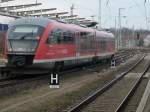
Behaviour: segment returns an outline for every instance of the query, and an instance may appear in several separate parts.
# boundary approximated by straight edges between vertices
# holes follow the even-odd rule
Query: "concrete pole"
[[[70,15],[72,16],[74,13],[74,8],[75,10],[74,5],[73,3],[72,6],[70,8]]]
[[[115,15],[114,25],[115,27],[115,49],[118,50],[118,38],[117,33],[118,35],[117,30],[118,32],[117,27],[117,19]]]
[[[98,16],[98,20],[99,24],[98,28],[101,29],[101,2],[103,1],[99,0],[99,9],[98,14],[99,12]]]
[[[121,29],[122,31],[121,20],[121,11],[125,8],[119,8],[119,12],[118,21],[118,27],[119,29],[118,34],[119,32],[118,37],[119,37],[118,40],[119,44],[118,42],[119,48],[119,49],[122,48],[122,34]]]

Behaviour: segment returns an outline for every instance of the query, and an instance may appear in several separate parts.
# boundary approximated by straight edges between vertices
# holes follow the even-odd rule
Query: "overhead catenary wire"
[[[145,18],[147,29],[149,29],[148,21],[147,10],[145,2],[144,4],[145,16]]]
[[[147,7],[146,7],[146,3],[149,2],[149,0],[143,0],[143,6],[140,6],[136,0],[132,0],[134,4],[136,5],[137,8],[139,8],[140,13],[141,12],[141,16],[144,17],[145,20],[146,29],[149,29],[149,25],[148,24],[150,24],[148,23]],[[142,7],[144,7],[142,8]],[[142,10],[144,10],[142,11]],[[144,8],[144,9],[143,9]]]
[[[110,1],[111,0],[107,0],[106,5],[108,5]]]

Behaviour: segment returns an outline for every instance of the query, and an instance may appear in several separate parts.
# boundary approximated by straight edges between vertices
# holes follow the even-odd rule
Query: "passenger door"
[[[80,57],[81,53],[80,55],[81,51],[81,43],[80,32],[75,32],[75,40],[76,52],[75,50],[76,53],[75,54],[77,58]]]

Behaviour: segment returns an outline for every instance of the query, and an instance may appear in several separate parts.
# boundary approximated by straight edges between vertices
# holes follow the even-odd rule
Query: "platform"
[[[149,85],[147,85],[147,88],[148,90],[147,90],[148,92],[147,93],[148,94],[147,101],[146,101],[146,104],[145,107],[144,107],[143,112],[150,112],[150,79],[149,79]],[[149,93],[149,94],[148,94]]]
[[[148,73],[145,75],[149,80],[147,86],[143,95],[140,103],[138,107],[136,112],[150,112],[150,105],[149,107],[150,103],[150,73]]]
[[[150,112],[150,96],[149,96],[145,107],[143,112]]]

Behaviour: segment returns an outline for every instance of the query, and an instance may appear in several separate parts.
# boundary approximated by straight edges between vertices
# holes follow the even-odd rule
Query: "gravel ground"
[[[24,95],[23,92],[21,96],[17,96],[19,95],[13,97],[9,96],[9,99],[3,98],[5,99],[0,99],[0,112],[1,112],[6,109],[7,110],[6,106],[7,108],[8,106],[8,110],[10,109],[17,108],[19,106],[24,105],[24,106],[28,103],[34,102],[34,100],[43,98],[48,97],[52,97],[60,95],[66,92],[70,92],[69,91],[79,88],[82,85],[86,84],[90,81],[96,80],[98,78],[96,74],[94,75],[95,74],[90,75],[89,73],[89,75],[78,77],[67,80],[63,83],[61,85],[60,89],[53,89],[53,90],[49,88],[48,83],[47,86],[43,86],[39,88],[33,89],[35,90],[28,91],[24,91]],[[30,93],[28,94],[26,94],[26,92]]]
[[[47,76],[43,76],[37,77],[39,79],[35,80],[35,79],[30,81],[30,77],[29,79],[22,80],[22,83],[20,84],[18,84],[2,88],[0,88],[0,99],[6,99],[4,98],[8,99],[8,97],[11,97],[15,95],[16,96],[18,96],[19,93],[19,97],[22,93],[24,96],[24,91],[26,94],[26,91],[28,91],[39,88],[45,86],[47,86],[49,82],[50,78],[49,80],[49,76],[45,75]],[[93,69],[92,68],[90,69],[85,69],[81,71],[77,71],[73,73],[69,74],[71,73],[66,73],[65,75],[61,76],[60,75],[60,79],[61,83],[62,83],[69,80],[73,78],[85,76],[84,75],[86,76],[88,74],[89,76],[91,72],[93,74],[93,71],[94,73],[98,72],[102,72],[101,73],[105,71],[106,69],[106,68],[109,69],[109,64],[105,63],[102,63],[106,65],[102,66],[98,66]],[[96,74],[94,74],[94,75],[98,75]],[[21,81],[21,80],[22,79],[18,80]],[[103,69],[105,68],[105,70]]]
[[[34,109],[35,111],[37,107],[38,110],[34,112],[46,112],[44,108],[49,108],[44,106],[43,106],[45,101],[46,103],[49,98],[50,101],[53,97],[53,100],[57,100],[55,98],[69,92],[77,90],[80,91],[79,89],[84,86],[95,80],[101,79],[101,84],[103,85],[110,80],[116,76],[112,74],[117,72],[118,70],[120,73],[122,69],[123,71],[125,68],[129,68],[132,62],[136,60],[137,56],[135,56],[135,57],[129,60],[127,66],[123,67],[125,66],[118,67],[115,69],[106,70],[105,73],[94,73],[87,71],[86,76],[85,74],[80,76],[78,72],[78,74],[76,73],[70,74],[72,75],[76,75],[78,76],[68,78],[65,80],[61,82],[61,86],[60,89],[53,89],[48,88],[48,85],[44,85],[38,88],[32,89],[33,90],[24,91],[20,94],[15,95],[6,97],[0,99],[0,112],[6,112],[4,111],[11,112],[33,112]],[[55,106],[58,106],[58,104],[55,104]],[[83,74],[83,72],[80,73]],[[42,110],[39,109],[43,108],[42,109]],[[61,102],[61,97],[60,100]],[[99,86],[98,84],[97,86]]]
[[[149,59],[144,59],[144,61],[143,61],[139,64],[143,66],[137,66],[133,71],[132,69],[132,73],[141,73],[142,71],[146,66],[145,64],[148,60]]]
[[[145,107],[143,112],[150,112],[150,97],[149,95],[148,100],[146,106],[147,107]]]
[[[126,94],[127,94],[130,89],[130,87],[134,84],[134,80],[136,79],[124,79],[122,80],[117,82],[117,84],[116,84],[106,92],[104,94],[97,98],[97,99],[87,106],[88,107],[84,109],[80,112],[98,112],[96,111],[103,112],[115,112],[115,110],[123,99]]]
[[[88,105],[85,109],[82,110],[82,112],[98,112],[96,111],[103,112],[114,112],[119,105],[122,101],[131,88],[134,84],[135,82],[141,74],[140,73],[143,72],[143,68],[147,65],[147,61],[144,61],[137,66],[137,67],[121,80],[119,81],[111,88],[106,92],[99,97],[94,101]],[[134,98],[134,100],[133,100],[135,103],[140,101],[140,99],[145,88],[144,89],[140,89],[137,93],[137,94],[134,95],[138,97],[139,98]],[[138,103],[134,105],[135,104],[132,104],[132,101],[131,104],[131,105],[128,106],[127,111],[130,110],[128,111],[133,112],[137,109],[136,108],[138,105]],[[145,86],[146,86],[147,81],[143,80],[139,88],[141,87],[141,88]],[[135,73],[133,78],[133,76],[131,76],[131,73],[133,74],[132,72],[136,71],[137,70],[141,72],[137,73]],[[133,109],[133,105],[135,108]],[[112,102],[114,103],[109,103]],[[131,110],[135,110],[133,111]]]

